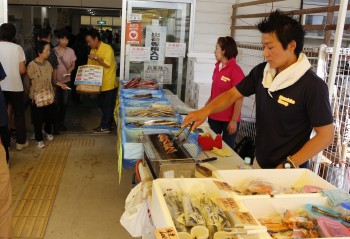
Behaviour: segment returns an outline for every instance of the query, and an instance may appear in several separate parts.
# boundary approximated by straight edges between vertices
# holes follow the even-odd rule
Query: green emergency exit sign
[[[97,24],[103,25],[106,24],[106,21],[99,20],[101,21],[97,21]]]

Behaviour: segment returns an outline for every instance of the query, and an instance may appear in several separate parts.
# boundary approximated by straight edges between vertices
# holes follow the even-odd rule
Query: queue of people
[[[56,47],[52,46],[52,35],[50,30],[46,28],[35,31],[33,45],[24,51],[22,47],[15,43],[16,29],[14,25],[9,23],[5,23],[0,26],[0,137],[0,238],[10,238],[12,229],[11,198],[11,186],[8,166],[10,157],[9,150],[11,141],[9,124],[15,129],[16,150],[24,150],[28,145],[25,113],[25,107],[29,105],[31,115],[30,120],[34,129],[33,139],[37,142],[36,146],[40,149],[45,147],[45,141],[54,141],[54,135],[67,130],[65,119],[68,103],[68,95],[71,90],[75,92],[74,81],[78,66],[89,64],[103,66],[104,70],[101,91],[98,97],[98,103],[102,112],[101,124],[92,132],[97,133],[109,133],[113,122],[113,111],[115,106],[117,82],[116,77],[116,63],[112,47],[101,40],[100,33],[94,29],[87,30],[82,29],[78,36],[73,38],[67,29],[58,30],[55,34]],[[74,39],[74,43],[69,44],[70,39]],[[72,98],[79,101],[79,97]]]
[[[101,91],[98,97],[98,103],[102,112],[101,124],[92,132],[97,133],[109,133],[112,126],[117,84],[116,77],[116,63],[113,50],[111,46],[103,42],[99,31],[92,29],[82,29],[77,37],[72,37],[70,32],[65,28],[55,32],[55,41],[57,45],[53,47],[51,30],[46,28],[35,30],[32,46],[24,50],[20,45],[15,43],[16,30],[13,24],[5,23],[0,28],[0,48],[2,52],[0,60],[7,75],[0,83],[8,113],[9,124],[16,125],[7,132],[1,131],[2,140],[5,147],[7,161],[9,158],[8,149],[10,145],[9,135],[15,130],[16,150],[22,150],[28,146],[24,112],[27,104],[30,109],[30,121],[35,129],[31,139],[36,139],[38,148],[45,148],[44,137],[51,142],[60,131],[67,131],[69,127],[65,122],[69,95],[71,91],[74,101],[81,103],[80,99],[75,90],[74,81],[78,66],[88,64],[104,66],[104,72]],[[39,104],[35,101],[39,98],[44,98],[48,102]],[[74,39],[73,44],[69,42]],[[53,103],[50,102],[53,97]]]

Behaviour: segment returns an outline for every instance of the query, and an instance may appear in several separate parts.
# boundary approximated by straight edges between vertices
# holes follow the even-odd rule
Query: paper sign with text
[[[79,66],[77,72],[74,85],[78,85],[82,84],[87,85],[97,85],[101,86],[102,84],[103,72],[103,68],[102,66],[92,65],[82,65],[84,66]]]
[[[160,83],[166,84],[170,84],[172,81],[172,64],[159,64],[149,63],[145,63],[144,66],[144,79],[149,79],[147,80],[155,79]]]
[[[164,228],[155,230],[156,239],[179,239],[176,232],[175,228],[171,227],[166,227],[168,228]]]
[[[234,191],[233,187],[228,184],[229,183],[218,181],[213,181],[217,187],[221,190],[225,191],[234,192]]]
[[[218,198],[216,199],[218,204],[224,212],[225,211],[229,211],[233,210],[235,211],[239,211],[240,208],[237,202],[232,198]]]
[[[135,47],[131,46],[130,49],[129,55],[130,57],[130,61],[149,61],[150,49],[149,47]]]
[[[128,22],[141,22],[142,20],[142,14],[130,13],[132,14],[129,14],[128,18]]]
[[[163,26],[148,26],[147,25],[146,30],[145,46],[150,48],[150,61],[156,61],[160,63],[164,63],[165,53],[166,33],[167,28]]]
[[[126,44],[139,45],[141,44],[142,34],[142,24],[140,23],[126,23]]]
[[[186,43],[178,43],[166,42],[165,58],[166,57],[185,57],[186,47]]]

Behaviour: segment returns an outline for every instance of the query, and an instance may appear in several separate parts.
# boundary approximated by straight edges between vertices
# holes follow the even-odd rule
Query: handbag
[[[46,89],[42,89],[35,93],[34,94],[34,101],[37,107],[43,107],[52,104],[54,101],[54,95],[52,91]]]

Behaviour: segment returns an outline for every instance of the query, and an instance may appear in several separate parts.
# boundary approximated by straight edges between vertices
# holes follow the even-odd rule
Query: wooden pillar
[[[328,46],[330,46],[331,34],[331,30],[325,30],[324,35],[324,43]],[[327,12],[326,24],[328,25],[332,25],[333,23],[334,12],[333,11],[331,12]],[[335,5],[335,0],[329,0],[329,7]]]
[[[237,8],[235,7],[233,7],[231,19],[231,37],[234,38],[235,32],[236,22]]]

